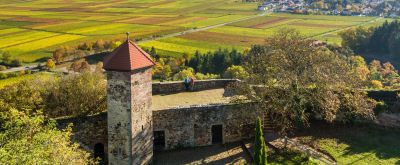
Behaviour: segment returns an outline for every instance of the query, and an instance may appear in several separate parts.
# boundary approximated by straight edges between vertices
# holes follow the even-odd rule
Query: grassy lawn
[[[326,124],[320,124],[317,126],[315,125],[310,128],[300,131],[297,136],[302,142],[310,145],[325,151],[335,158],[339,164],[400,164],[400,130],[392,128],[385,128],[375,125],[364,124],[359,126],[359,124],[350,126],[346,125],[326,126]]]
[[[295,152],[292,152],[286,151],[278,154],[276,153],[269,153],[268,158],[268,164],[271,165],[316,165],[318,164],[317,161],[313,160],[307,156],[306,155]]]

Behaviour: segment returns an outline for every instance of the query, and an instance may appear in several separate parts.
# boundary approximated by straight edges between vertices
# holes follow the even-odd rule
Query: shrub
[[[241,79],[244,80],[242,79],[246,79],[250,76],[249,75],[246,71],[242,66],[236,66],[234,65],[228,68],[227,69],[224,74],[224,77],[227,78]]]
[[[266,165],[267,163],[267,150],[263,134],[262,127],[262,123],[260,117],[258,117],[256,122],[256,126],[255,130],[256,132],[254,148],[254,155],[253,162],[254,160],[254,165]]]
[[[0,124],[0,164],[8,164],[12,165],[17,164],[68,164],[76,165],[81,164],[96,164],[90,157],[89,153],[79,148],[79,145],[70,141],[71,131],[71,127],[64,130],[58,130],[53,122],[46,122],[43,115],[37,114],[33,116],[28,115],[16,109],[12,108],[0,102],[0,120],[2,124]]]
[[[0,65],[0,71],[6,70],[8,68],[6,66],[2,65]]]
[[[215,74],[209,74],[211,73],[204,74],[200,73],[196,73],[195,75],[196,79],[200,80],[211,79],[215,79],[219,78],[219,76]]]
[[[179,72],[173,76],[173,80],[179,81],[182,80],[187,77],[195,77],[194,72],[195,71],[191,68],[186,68],[188,69],[185,69]]]

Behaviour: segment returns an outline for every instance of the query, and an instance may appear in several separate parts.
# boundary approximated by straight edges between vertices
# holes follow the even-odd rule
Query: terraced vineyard
[[[364,17],[314,16],[305,15],[271,14],[264,16],[255,17],[259,12],[255,10],[257,3],[243,3],[237,0],[215,0],[211,1],[201,0],[116,0],[109,1],[79,0],[12,0],[0,2],[0,50],[10,52],[13,56],[26,62],[32,62],[39,61],[51,56],[51,51],[61,45],[76,45],[85,41],[120,39],[124,38],[127,31],[131,32],[134,38],[146,39],[196,29],[200,29],[192,33],[182,33],[182,35],[143,42],[139,44],[144,47],[154,47],[166,55],[176,56],[185,52],[192,53],[197,50],[204,52],[214,50],[218,48],[235,48],[241,50],[248,48],[253,44],[262,43],[265,37],[269,36],[279,29],[287,27],[297,29],[307,36],[330,42],[340,43],[340,39],[337,34],[340,30],[359,25],[366,26],[373,26],[383,22],[383,18]],[[203,30],[201,28],[223,24],[224,26]],[[246,18],[252,18],[241,21],[236,21]],[[234,22],[226,25],[227,22]]]

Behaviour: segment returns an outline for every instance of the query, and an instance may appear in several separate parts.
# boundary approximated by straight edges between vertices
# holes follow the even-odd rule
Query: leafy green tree
[[[79,50],[87,51],[91,51],[93,48],[93,47],[92,43],[84,42],[85,43],[81,43],[78,47]]]
[[[180,81],[187,77],[193,77],[191,78],[195,77],[195,74],[193,68],[186,68],[188,69],[184,69],[173,76],[173,79],[177,81]]]
[[[196,73],[195,76],[196,79],[200,80],[211,79],[215,79],[219,78],[219,75],[207,73],[208,74]]]
[[[367,81],[370,77],[370,71],[367,64],[366,63],[363,57],[359,56],[350,56],[349,58],[351,66],[355,69],[356,73],[360,78],[363,81]]]
[[[57,64],[61,63],[63,60],[64,56],[65,52],[66,54],[65,49],[61,48],[57,48],[53,53],[53,58]]]
[[[98,40],[93,44],[93,48],[96,52],[100,52],[104,50],[105,48],[105,42],[102,40]]]
[[[153,78],[158,79],[162,81],[167,80],[169,80],[171,75],[172,71],[170,66],[165,64],[164,60],[165,60],[164,58],[160,58],[156,63],[156,64],[153,70]]]
[[[367,48],[369,44],[371,35],[373,34],[373,29],[359,26],[360,27],[358,27],[354,29],[349,29],[339,33],[342,39],[342,46],[351,48],[354,52],[358,53],[362,53],[367,51]]]
[[[206,54],[202,54],[198,51],[196,51],[194,57],[190,58],[189,62],[187,62],[187,66],[194,68],[195,72],[199,72],[204,74],[208,73],[221,75],[225,72],[227,68],[233,65],[241,65],[245,56],[241,53],[237,52],[237,50],[233,49],[230,51],[226,49],[218,49],[217,51],[213,52],[207,52]]]
[[[46,90],[43,94],[44,113],[49,117],[72,116],[83,116],[93,114],[104,111],[106,108],[106,84],[104,76],[102,73],[90,72],[84,72],[80,74],[75,74],[62,77],[55,82],[54,85],[48,86]]]
[[[49,70],[51,70],[55,69],[56,66],[54,61],[52,59],[48,59],[46,64],[46,68]]]
[[[299,32],[291,29],[283,29],[273,36],[266,39],[267,45],[254,46],[247,57],[244,67],[250,76],[236,88],[240,94],[239,100],[243,98],[252,101],[256,103],[257,109],[265,111],[274,118],[273,122],[280,131],[281,134],[285,135],[293,129],[301,125],[308,126],[310,117],[319,116],[328,122],[339,121],[347,122],[356,118],[365,118],[370,119],[374,117],[372,109],[375,102],[368,98],[367,94],[359,89],[363,87],[362,81],[345,57],[334,53],[327,49],[322,47],[311,47],[312,41],[299,34]]]
[[[96,162],[90,158],[90,153],[87,152],[79,148],[79,145],[70,141],[71,131],[70,127],[64,130],[59,130],[55,127],[55,123],[52,121],[45,122],[44,116],[37,114],[30,116],[21,111],[8,106],[4,103],[0,101],[0,164],[18,165],[19,164],[41,164],[45,165],[60,164],[70,164],[74,165],[89,164],[95,164]]]
[[[73,74],[61,77],[55,77],[51,79],[45,79],[25,80],[10,86],[8,86],[0,90],[0,100],[17,109],[29,115],[41,112],[47,117],[52,118],[66,116],[81,116],[98,113],[104,111],[106,108],[106,84],[104,76],[102,73],[90,72],[85,72],[80,74]]]
[[[91,68],[90,67],[89,63],[85,60],[83,62],[82,60],[79,70],[79,72],[82,72],[80,73],[90,71]]]
[[[12,107],[17,109],[29,115],[36,113],[44,108],[42,94],[46,91],[45,86],[52,86],[53,82],[45,79],[42,80],[38,79],[31,80],[25,80],[15,84],[11,86],[7,86],[0,90],[0,100]]]
[[[226,78],[242,79],[246,79],[250,76],[249,75],[243,67],[241,66],[232,65],[231,67],[227,68],[227,69],[224,74],[225,79]]]
[[[2,55],[1,59],[3,64],[8,65],[10,64],[11,60],[11,54],[8,52],[3,52]]]
[[[255,131],[256,131],[254,149],[254,156],[253,161],[254,159],[254,165],[266,165],[267,163],[267,149],[264,138],[262,127],[262,122],[260,118],[261,117],[258,117],[256,122],[256,126]]]
[[[79,72],[79,70],[81,66],[79,61],[74,61],[70,66],[68,69],[68,70],[76,72]]]

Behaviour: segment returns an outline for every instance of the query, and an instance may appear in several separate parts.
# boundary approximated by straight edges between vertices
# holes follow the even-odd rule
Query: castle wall
[[[191,147],[211,145],[211,127],[214,125],[223,125],[223,143],[233,142],[246,138],[252,137],[254,132],[254,125],[256,117],[256,113],[249,106],[250,104],[243,105],[235,104],[223,104],[219,105],[210,105],[185,107],[153,111],[153,131],[165,131],[165,148],[166,150],[184,147]],[[65,128],[69,123],[73,123],[73,141],[80,143],[87,151],[93,151],[94,147],[98,142],[107,146],[108,143],[107,139],[108,135],[107,128],[107,112],[103,112],[92,116],[80,117],[65,119],[61,119],[57,121],[59,128]],[[107,148],[106,146],[105,151],[107,154]]]
[[[400,91],[398,90],[371,90],[367,92],[369,97],[374,99],[378,101],[383,101],[387,103],[393,103],[398,101],[398,94]]]
[[[184,92],[185,91],[185,87],[184,86],[183,81],[175,81],[173,82],[161,82],[153,83],[152,86],[152,90],[153,95],[160,94],[168,94]],[[212,80],[195,80],[195,84],[193,89],[194,91],[198,91],[212,89],[224,88],[226,87],[231,83],[237,82],[240,80],[232,79],[214,79]]]
[[[73,134],[72,137],[72,141],[79,143],[81,147],[88,151],[93,152],[95,144],[104,144],[104,150],[106,154],[108,149],[107,146],[108,135],[107,130],[107,112],[103,112],[92,116],[84,116],[71,118],[57,119],[57,127],[60,129],[65,129],[68,125],[72,123],[72,130]]]
[[[227,104],[223,105],[217,105],[195,106],[155,111],[153,113],[154,131],[165,131],[165,142],[166,144],[164,149],[174,149],[184,147],[204,146],[212,144],[212,138],[211,127],[214,125],[222,125],[222,142],[225,143],[238,141],[244,138],[252,137],[254,127],[249,127],[249,125],[254,125],[257,113],[249,107],[250,104],[243,105],[235,104]]]

